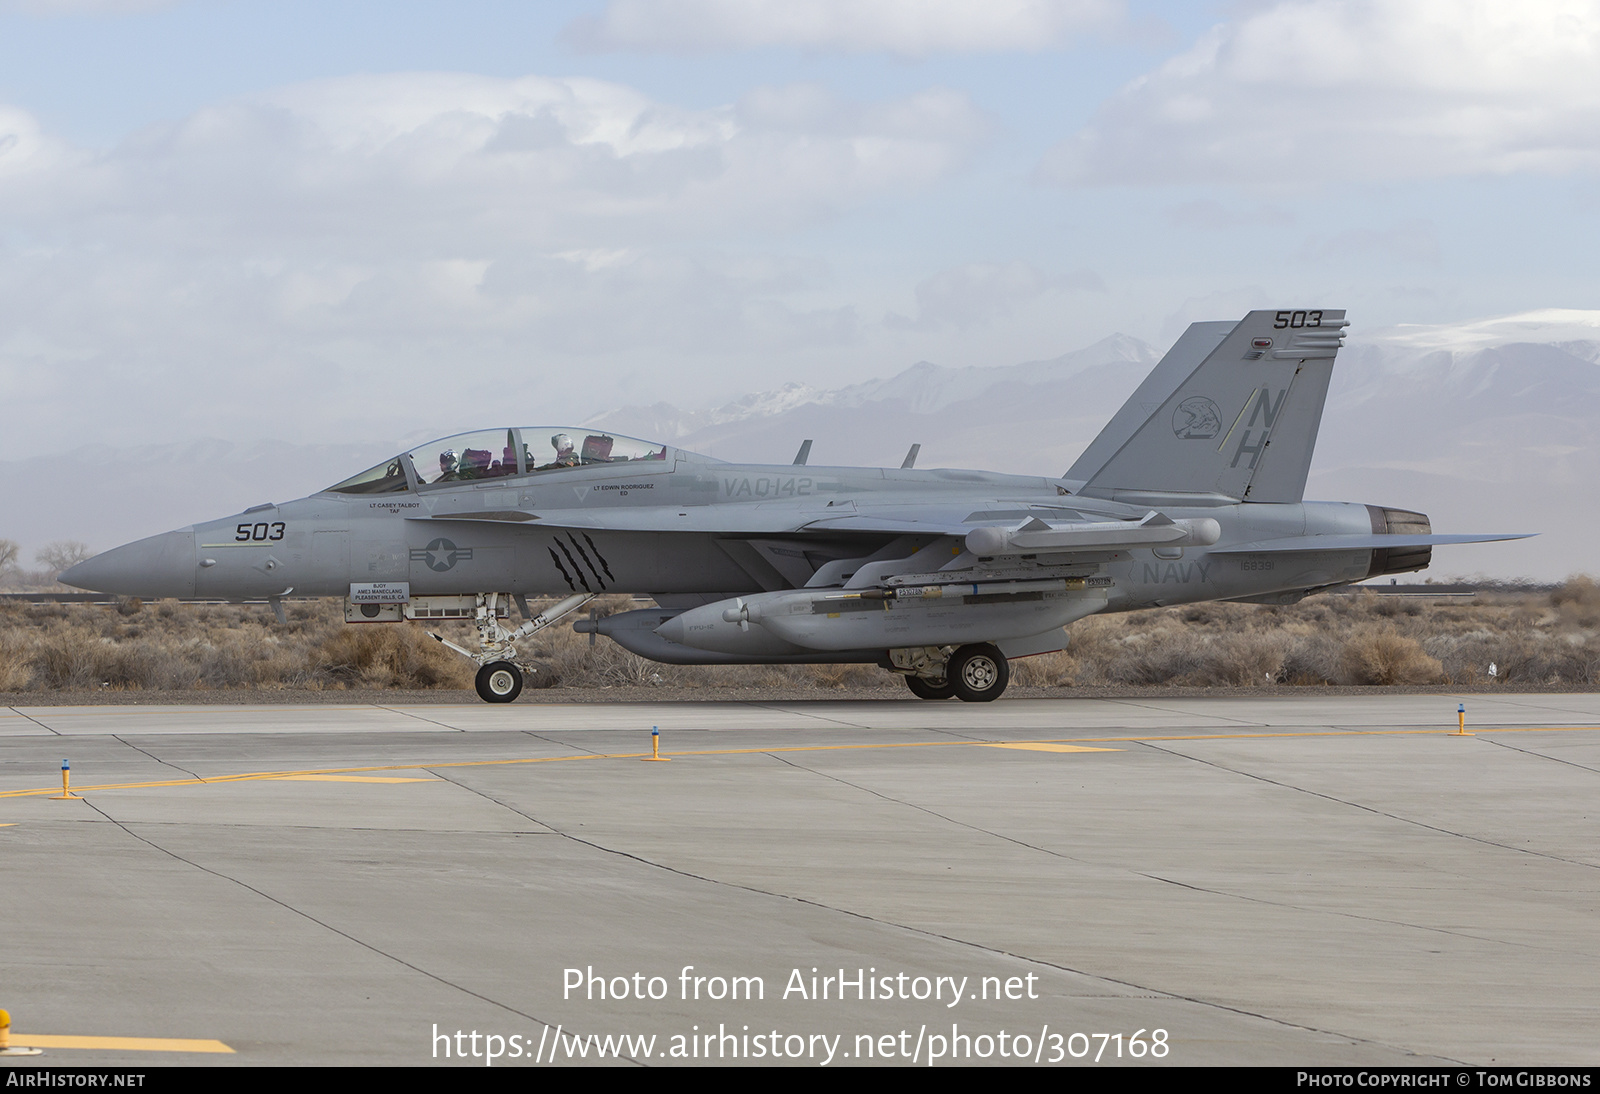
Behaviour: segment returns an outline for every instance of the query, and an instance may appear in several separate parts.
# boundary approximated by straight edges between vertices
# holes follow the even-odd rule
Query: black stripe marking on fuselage
[[[554,548],[548,548],[549,552],[553,562],[571,590],[576,591],[576,586],[561,561]]]
[[[574,547],[595,578],[597,583],[603,591],[606,583],[600,576],[599,570],[595,566],[582,546],[569,531],[566,536],[572,543]]]
[[[584,574],[583,569],[579,566],[564,542],[558,536],[554,541],[571,566],[579,581],[583,586],[586,592],[594,591],[590,586]]]
[[[614,583],[616,579],[610,570],[608,562],[598,550],[588,533],[583,533],[584,540],[588,543],[591,550],[600,562],[605,571],[606,577]]]

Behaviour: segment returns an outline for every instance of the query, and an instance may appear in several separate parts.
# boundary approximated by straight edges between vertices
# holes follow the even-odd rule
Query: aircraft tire
[[[484,665],[478,672],[476,678],[476,690],[483,700],[490,703],[510,703],[519,696],[524,684],[523,673],[511,662],[499,661]]]
[[[910,691],[918,698],[926,700],[944,700],[954,697],[955,691],[953,683],[948,679],[942,683],[935,683],[925,678],[907,674],[905,678]]]
[[[955,652],[946,668],[947,680],[951,682],[955,696],[966,702],[985,702],[997,699],[1005,690],[1009,681],[1009,666],[1006,658],[995,646],[988,644],[977,644],[962,647]]]

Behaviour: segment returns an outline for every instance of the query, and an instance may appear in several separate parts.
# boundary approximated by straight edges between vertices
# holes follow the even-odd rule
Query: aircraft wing
[[[1101,501],[1055,506],[995,499],[967,499],[953,506],[946,498],[929,504],[864,505],[851,499],[783,501],[737,505],[673,507],[667,506],[567,509],[538,511],[466,511],[410,519],[422,521],[513,524],[530,529],[706,533],[729,537],[896,536],[947,536],[961,539],[969,552],[980,557],[1104,552],[1139,548],[1192,546],[1227,555],[1397,549],[1520,539],[1531,534],[1326,534],[1266,539],[1216,546],[1222,529],[1211,517],[1171,519],[1160,512]]]
[[[546,510],[538,513],[510,512],[458,512],[410,519],[435,523],[443,521],[514,523],[523,527],[593,531],[693,532],[735,536],[892,535],[950,536],[963,539],[972,553],[987,556],[1046,552],[1101,551],[1163,545],[1206,545],[1217,542],[1221,528],[1210,518],[1171,520],[1159,512],[1099,502],[1100,512],[1004,501],[967,499],[963,504],[859,506],[851,501],[809,504],[788,502],[733,506],[663,507]]]

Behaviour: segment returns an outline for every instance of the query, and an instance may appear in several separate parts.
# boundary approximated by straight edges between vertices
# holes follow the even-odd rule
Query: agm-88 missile
[[[801,650],[848,650],[954,645],[1039,635],[1092,614],[1106,607],[1108,588],[1088,586],[1083,577],[1047,580],[978,584],[947,584],[859,590],[827,589],[782,591],[724,600],[690,610],[663,623],[654,633],[670,641],[706,651],[774,656]]]

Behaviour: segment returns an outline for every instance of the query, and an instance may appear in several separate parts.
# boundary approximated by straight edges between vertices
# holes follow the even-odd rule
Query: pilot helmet
[[[448,473],[456,471],[459,464],[459,457],[455,450],[450,449],[442,452],[439,457],[440,468],[443,472]]]
[[[575,446],[570,436],[564,433],[559,433],[551,437],[551,443],[558,454],[562,454],[573,451]]]

